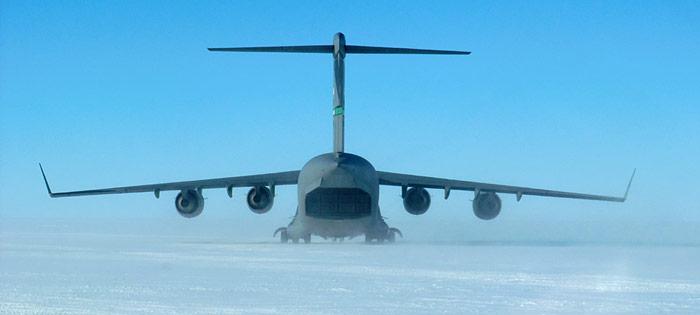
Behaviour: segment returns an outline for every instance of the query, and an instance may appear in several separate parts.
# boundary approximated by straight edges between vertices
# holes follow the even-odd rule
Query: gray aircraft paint
[[[298,183],[298,194],[299,205],[298,212],[288,228],[289,238],[300,238],[309,233],[325,237],[351,237],[363,234],[378,235],[385,235],[388,228],[381,216],[378,203],[379,197],[379,181],[376,170],[368,161],[361,157],[353,154],[338,152],[319,155],[307,162],[300,172]],[[357,218],[342,218],[334,219],[316,218],[307,214],[307,195],[318,188],[357,188],[369,194],[371,207],[369,216]]]
[[[345,70],[344,59],[346,54],[345,49],[345,36],[341,33],[337,33],[334,37],[333,53],[334,63],[333,99],[333,152],[344,152],[344,127],[345,105],[344,80],[344,68]]]
[[[349,54],[414,54],[467,55],[471,52],[457,51],[347,45],[343,33],[335,33],[332,45],[209,48],[210,51],[235,52],[320,53],[332,54],[334,71],[332,112],[333,118],[333,152],[317,156],[308,161],[300,171],[295,171],[188,181],[65,192],[52,192],[43,169],[40,165],[43,178],[50,197],[58,197],[143,192],[152,192],[158,199],[161,191],[180,191],[179,197],[196,196],[183,202],[176,202],[177,212],[186,217],[193,217],[201,213],[204,203],[201,192],[206,189],[225,188],[230,198],[234,187],[253,187],[249,192],[247,199],[250,209],[257,213],[264,213],[271,207],[276,185],[297,185],[298,208],[293,220],[287,227],[278,229],[275,233],[281,232],[282,241],[309,240],[312,234],[327,238],[341,238],[365,235],[366,240],[393,241],[395,235],[400,233],[397,229],[389,228],[382,218],[379,207],[379,185],[400,186],[405,207],[412,214],[422,214],[429,207],[430,199],[425,189],[442,189],[446,200],[452,190],[474,191],[474,210],[477,217],[488,220],[496,217],[500,212],[501,203],[497,193],[514,194],[518,201],[525,195],[621,202],[626,200],[634,175],[634,171],[623,197],[586,194],[430,177],[377,171],[370,162],[360,156],[344,152],[344,117],[345,113],[344,86],[345,57]],[[410,200],[425,201],[411,207]],[[418,191],[422,192],[411,197],[423,197],[416,199],[408,196]],[[250,204],[270,201],[266,204]]]

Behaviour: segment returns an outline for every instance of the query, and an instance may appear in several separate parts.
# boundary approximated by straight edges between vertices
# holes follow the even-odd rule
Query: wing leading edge
[[[254,175],[197,180],[131,186],[127,186],[97,189],[76,191],[58,192],[52,192],[45,175],[43,167],[39,164],[42,174],[49,196],[53,198],[62,197],[93,195],[114,194],[130,193],[153,192],[158,197],[161,191],[179,191],[191,189],[197,190],[217,188],[226,188],[230,197],[232,193],[232,188],[237,187],[269,186],[273,187],[277,185],[289,185],[296,184],[298,179],[299,171],[292,171]]]
[[[550,197],[594,200],[618,202],[624,202],[627,198],[630,187],[636,170],[632,174],[627,186],[625,193],[623,197],[577,193],[516,186],[502,185],[486,183],[467,181],[413,175],[378,171],[379,181],[380,185],[401,186],[404,193],[407,187],[419,187],[437,189],[444,189],[446,199],[451,190],[460,190],[480,192],[489,192],[515,194],[518,201],[525,195],[530,195]]]

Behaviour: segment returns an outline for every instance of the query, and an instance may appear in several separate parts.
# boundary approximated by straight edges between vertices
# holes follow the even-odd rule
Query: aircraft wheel
[[[309,244],[311,241],[311,234],[307,234],[305,235],[304,235],[303,239],[305,244]]]
[[[389,229],[387,232],[387,241],[389,241],[391,243],[395,242],[396,238],[396,235],[398,235],[402,238],[403,238],[403,234],[402,233],[399,229],[395,228],[389,228]]]
[[[386,241],[390,243],[394,243],[395,241],[395,234],[393,232],[389,231],[387,234]]]
[[[277,235],[278,232],[280,235],[280,242],[283,243],[287,243],[289,239],[288,235],[287,230],[286,228],[278,228],[273,235],[273,237]]]

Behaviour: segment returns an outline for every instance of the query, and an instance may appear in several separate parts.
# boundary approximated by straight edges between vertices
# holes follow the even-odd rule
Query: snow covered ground
[[[73,232],[62,229],[8,229],[6,225],[0,232],[0,314],[378,314],[482,313],[487,314],[604,314],[619,313],[642,314],[700,314],[700,248],[691,246],[628,246],[525,244],[461,244],[402,242],[391,245],[368,245],[358,242],[333,243],[315,239],[313,244],[277,244],[273,239],[245,242],[223,237],[105,231]]]

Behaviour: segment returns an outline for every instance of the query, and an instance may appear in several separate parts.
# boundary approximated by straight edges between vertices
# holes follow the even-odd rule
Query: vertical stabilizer
[[[333,95],[333,152],[335,153],[344,152],[344,125],[345,105],[344,82],[344,60],[346,52],[345,39],[344,35],[341,33],[337,33],[334,35],[333,46],[334,68]]]
[[[341,33],[335,33],[332,45],[281,46],[232,47],[230,48],[208,48],[209,51],[230,52],[267,52],[290,53],[332,53],[334,60],[333,103],[332,114],[333,112],[333,152],[337,153],[344,152],[344,126],[345,104],[344,81],[344,59],[347,54],[428,54],[451,55],[467,55],[471,53],[467,51],[439,50],[366,46],[346,45],[345,36]]]

